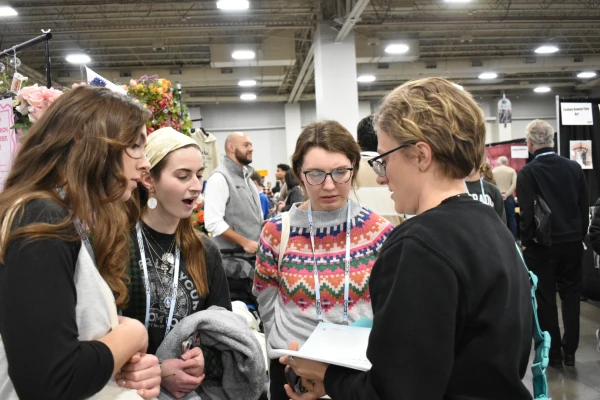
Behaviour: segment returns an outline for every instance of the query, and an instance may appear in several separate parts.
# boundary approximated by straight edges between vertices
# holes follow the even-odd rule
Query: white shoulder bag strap
[[[280,243],[279,249],[278,268],[278,274],[280,274],[280,270],[282,262],[288,243],[290,235],[290,219],[289,212],[283,212],[282,215],[282,227]]]

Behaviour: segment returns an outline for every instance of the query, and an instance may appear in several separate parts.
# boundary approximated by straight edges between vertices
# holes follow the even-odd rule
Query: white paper
[[[318,361],[363,371],[367,371],[371,369],[371,364],[367,358],[366,354],[371,328],[348,326],[321,322],[316,328],[309,338],[299,351],[283,349],[273,349],[273,355],[279,357],[286,355]]]
[[[511,158],[514,159],[527,159],[529,156],[529,154],[527,146],[511,146]]]
[[[561,103],[561,124],[565,126],[582,125],[593,125],[592,108],[592,103]]]

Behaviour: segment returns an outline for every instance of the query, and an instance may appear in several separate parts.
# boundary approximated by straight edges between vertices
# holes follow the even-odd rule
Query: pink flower
[[[74,83],[71,88],[74,89],[81,86],[87,86],[87,83],[86,82],[83,82],[79,83]]]
[[[37,84],[21,89],[17,95],[16,100],[20,101],[20,105],[16,109],[24,115],[29,114],[29,118],[31,122],[37,121],[50,104],[58,98],[62,93],[62,92],[52,88],[40,87]]]
[[[36,107],[29,107],[29,121],[33,123],[40,119],[42,115],[44,110],[40,108]]]

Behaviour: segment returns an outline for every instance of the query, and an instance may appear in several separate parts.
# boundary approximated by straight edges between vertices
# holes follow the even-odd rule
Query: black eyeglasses
[[[315,186],[323,184],[328,176],[332,176],[331,177],[334,183],[342,184],[347,182],[351,179],[354,168],[336,168],[331,172],[327,173],[321,170],[312,170],[302,171],[305,176],[306,182],[311,185]]]
[[[409,144],[404,144],[369,160],[367,161],[377,175],[381,177],[386,177],[386,166],[379,160],[384,157],[396,151],[414,144],[415,143],[407,143]]]

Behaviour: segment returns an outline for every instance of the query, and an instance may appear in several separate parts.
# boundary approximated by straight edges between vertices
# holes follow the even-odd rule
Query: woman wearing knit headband
[[[212,241],[195,230],[190,219],[193,210],[200,199],[204,168],[202,156],[198,146],[193,140],[171,128],[161,128],[149,136],[145,151],[150,165],[150,172],[143,177],[139,189],[140,200],[133,214],[137,222],[131,236],[130,287],[131,299],[123,314],[143,322],[147,328],[149,337],[148,352],[153,355],[173,326],[189,315],[215,305],[231,310],[229,291],[218,248]],[[176,398],[180,398],[200,385],[205,377],[204,360],[211,355],[204,354],[202,349],[196,347],[182,354],[182,359],[169,359],[162,362],[162,386]],[[134,370],[116,377],[128,387],[136,387]]]

